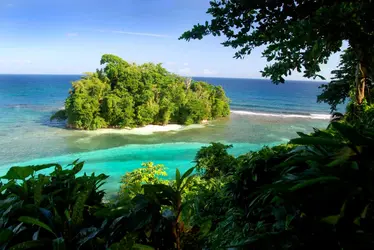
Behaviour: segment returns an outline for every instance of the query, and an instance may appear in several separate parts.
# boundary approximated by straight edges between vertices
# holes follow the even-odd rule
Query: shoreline
[[[245,110],[230,110],[230,114],[240,115],[251,116],[275,117],[280,118],[295,118],[306,119],[325,120],[330,120],[331,118],[331,114],[313,113],[307,114],[287,113],[274,113],[260,112]]]
[[[157,125],[147,125],[143,127],[129,128],[105,128],[94,130],[75,130],[80,132],[85,133],[92,135],[111,134],[135,135],[150,135],[155,133],[170,132],[176,132],[193,129],[202,128],[207,127],[205,126],[209,123],[207,122],[201,124],[181,125],[177,124]]]

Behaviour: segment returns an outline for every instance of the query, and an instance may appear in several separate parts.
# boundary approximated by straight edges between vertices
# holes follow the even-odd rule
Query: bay
[[[313,127],[324,128],[328,123],[330,109],[327,105],[315,103],[321,82],[301,81],[289,81],[285,84],[276,86],[268,80],[249,79],[207,78],[194,77],[195,80],[203,80],[215,85],[222,85],[231,101],[232,112],[230,117],[211,122],[205,126],[198,126],[179,131],[161,132],[148,135],[141,135],[114,133],[103,133],[68,130],[64,128],[63,124],[49,121],[49,117],[64,105],[72,81],[80,79],[80,75],[0,75],[0,174],[5,173],[10,166],[56,162],[66,165],[78,158],[86,162],[84,171],[109,174],[111,176],[106,188],[111,191],[116,190],[120,177],[125,173],[141,166],[142,162],[152,161],[166,166],[171,179],[177,166],[182,171],[193,165],[194,156],[199,148],[217,141],[233,145],[232,154],[239,155],[252,150],[257,150],[266,145],[277,145],[297,136],[297,130],[306,133],[312,131]]]

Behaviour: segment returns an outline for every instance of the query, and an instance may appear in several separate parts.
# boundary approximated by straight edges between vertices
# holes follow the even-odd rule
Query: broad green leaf
[[[313,179],[306,180],[301,182],[302,183],[297,184],[290,188],[290,191],[296,191],[303,188],[308,187],[315,184],[320,183],[332,181],[337,181],[341,180],[337,177],[333,176],[323,176],[325,177],[321,177]]]
[[[34,204],[37,206],[39,206],[42,199],[42,188],[44,185],[46,181],[45,179],[46,177],[44,175],[40,174],[39,173],[38,178],[34,186]]]
[[[355,218],[356,219],[352,222],[355,224],[359,226],[360,226],[361,219],[362,218],[359,217]]]
[[[70,213],[67,209],[64,211],[65,216],[69,223],[71,222],[71,218]]]
[[[341,165],[349,159],[350,158],[338,156],[338,158],[334,160],[325,166],[329,167],[333,167]]]
[[[45,169],[52,167],[55,167],[60,166],[61,168],[61,165],[56,163],[50,163],[52,164],[48,164],[36,165],[30,166],[35,172]]]
[[[2,244],[9,241],[13,235],[13,234],[12,230],[11,230],[7,228],[3,229],[0,229],[0,244]]]
[[[356,161],[353,161],[351,164],[351,168],[355,170],[358,170],[359,169],[358,165]]]
[[[88,232],[89,234],[89,235],[85,237],[80,240],[79,239],[78,245],[79,243],[80,247],[86,243],[87,242],[91,240],[96,237],[96,236],[102,229],[103,228],[99,229],[98,229],[94,227],[93,228],[89,228]],[[83,234],[84,230],[87,230],[87,228],[82,230],[79,232],[83,235],[86,235],[88,233],[84,234]]]
[[[79,159],[80,158],[76,159],[75,161],[72,161],[74,162],[70,165],[74,165],[78,163]]]
[[[201,233],[200,237],[204,237],[208,234],[210,230],[212,225],[212,221],[210,220],[206,220],[208,221],[203,222],[200,228],[200,235]]]
[[[182,182],[180,172],[178,168],[176,170],[176,185],[178,190],[181,185],[181,180]]]
[[[24,190],[24,194],[27,198],[28,194],[28,190],[29,190],[28,186],[28,182],[25,181],[21,184]]]
[[[110,245],[108,249],[109,250],[120,250],[124,249],[122,245],[120,244],[122,243],[115,243],[111,245]]]
[[[343,136],[347,139],[353,144],[357,146],[362,145],[373,145],[373,140],[370,139],[365,137],[359,133],[357,129],[349,125],[337,122],[331,123],[331,125],[334,129],[335,129]]]
[[[154,248],[150,246],[139,244],[134,244],[132,248],[132,249],[137,250],[154,250]]]
[[[342,206],[340,210],[340,216],[343,217],[345,213],[346,205],[347,201],[345,201]]]
[[[75,175],[76,174],[81,171],[84,165],[84,162],[81,162],[77,164],[73,167],[72,171]]]
[[[297,138],[290,140],[291,145],[292,144],[309,145],[331,146],[339,146],[339,147],[343,145],[343,143],[339,141],[333,139],[314,137],[303,137],[301,138]]]
[[[112,223],[109,228],[112,230],[113,230],[118,223],[124,218],[125,218],[125,216],[121,216],[117,218],[116,218]]]
[[[109,175],[101,174],[97,176],[97,179],[102,181],[108,179],[109,177]]]
[[[345,147],[341,149],[336,157],[335,157],[336,159],[328,164],[327,165],[328,167],[332,167],[336,166],[341,165],[349,159],[350,157],[351,156],[355,154],[352,150],[352,149],[348,147]]]
[[[15,245],[8,249],[11,250],[20,250],[25,249],[38,248],[43,246],[44,244],[44,242],[40,240],[34,240],[30,241],[26,241]]]
[[[321,219],[321,221],[329,224],[336,225],[340,218],[340,215],[331,215],[333,216],[328,216]]]
[[[289,230],[289,227],[292,221],[295,217],[296,216],[287,215],[286,218],[285,225],[285,229],[288,230]]]
[[[64,238],[60,237],[61,238],[54,239],[52,243],[53,245],[53,250],[65,250],[66,248],[66,247],[65,243]]]
[[[16,183],[14,180],[13,180],[9,181],[9,182],[5,184],[0,187],[0,193],[7,189],[8,188],[12,186]]]
[[[31,224],[39,226],[52,233],[53,234],[54,234],[53,230],[47,225],[46,224],[42,222],[37,219],[30,217],[26,216],[22,216],[17,220],[24,223]]]
[[[79,194],[78,198],[77,198],[73,208],[73,212],[71,217],[73,225],[80,225],[83,221],[83,217],[84,207],[87,200],[90,194],[90,190],[86,190]]]
[[[152,197],[157,198],[160,203],[160,205],[171,205],[171,203],[175,203],[177,200],[177,194],[172,187],[162,184],[146,184],[142,186],[144,190],[144,194],[147,196],[151,196]]]
[[[193,179],[195,176],[196,175],[191,175],[193,176],[189,176],[183,185],[180,189],[181,192],[185,187],[189,185],[189,184]]]
[[[32,167],[21,167],[13,166],[15,167],[11,167],[5,175],[1,177],[2,179],[15,180],[23,180],[25,179],[34,173],[34,171]]]
[[[367,212],[370,205],[369,203],[368,205],[366,205],[362,213],[361,214],[361,218],[366,218]]]
[[[193,167],[189,169],[182,175],[181,179],[181,182],[186,178],[194,171],[195,167]]]
[[[300,132],[295,132],[301,137],[310,137],[310,136],[304,133]]]

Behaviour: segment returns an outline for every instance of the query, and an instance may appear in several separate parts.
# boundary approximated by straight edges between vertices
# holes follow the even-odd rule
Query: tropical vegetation
[[[2,179],[7,181],[1,185],[0,224],[1,245],[3,249],[168,249],[222,249],[233,247],[240,249],[314,249],[322,245],[332,249],[373,249],[374,197],[373,185],[374,165],[371,153],[374,149],[374,129],[359,130],[342,122],[334,122],[325,130],[316,130],[310,135],[299,133],[299,137],[287,144],[248,153],[235,158],[228,153],[229,145],[215,143],[200,150],[195,157],[196,166],[183,173],[176,171],[174,180],[166,180],[164,166],[147,163],[141,168],[124,176],[118,197],[114,200],[104,199],[104,192],[101,187],[108,176],[79,174],[84,163],[76,161],[66,168],[56,164],[20,167],[12,167]],[[54,170],[49,174],[40,173],[50,168]],[[226,167],[217,172],[217,165]]]
[[[67,120],[68,127],[78,129],[120,128],[142,126],[150,124],[165,125],[170,123],[185,124],[191,124],[227,116],[229,112],[229,101],[222,87],[214,86],[204,82],[196,81],[170,73],[159,64],[146,63],[141,65],[131,64],[114,55],[107,54],[102,56],[100,63],[104,67],[93,73],[87,73],[82,79],[72,83],[72,88],[65,104],[65,108],[52,115],[51,120]]]
[[[264,49],[262,53],[269,63],[262,72],[263,77],[270,77],[275,84],[284,83],[286,77],[295,72],[303,73],[306,78],[325,78],[319,74],[322,64],[326,64],[331,55],[342,50],[341,62],[337,69],[332,72],[334,77],[331,83],[322,85],[323,92],[317,100],[330,104],[333,112],[336,108],[336,104],[342,103],[348,98],[354,103],[352,110],[355,114],[363,109],[354,106],[371,102],[371,94],[373,74],[374,45],[374,22],[372,15],[374,5],[371,0],[343,0],[339,1],[329,0],[323,0],[307,1],[303,0],[267,1],[263,0],[257,1],[218,0],[210,2],[210,7],[207,12],[212,16],[212,20],[194,26],[192,30],[186,32],[179,38],[184,40],[201,39],[207,35],[222,36],[227,38],[222,44],[227,47],[231,47],[236,50],[235,57],[240,58],[250,55],[253,49],[260,47]]]
[[[344,41],[348,44],[341,56],[341,65],[333,73],[335,77],[330,83],[324,85],[319,100],[329,103],[333,111],[348,98],[347,113],[335,116],[326,129],[316,129],[310,134],[298,133],[298,137],[285,144],[234,157],[229,152],[231,145],[213,143],[199,150],[195,158],[195,166],[182,174],[177,168],[174,177],[167,178],[164,165],[146,163],[140,168],[123,176],[117,199],[111,200],[106,198],[101,186],[108,176],[102,174],[82,175],[83,162],[76,161],[66,168],[56,164],[10,168],[0,187],[0,245],[2,249],[195,249],[316,249],[321,248],[341,250],[374,249],[374,134],[374,115],[371,103],[371,81],[373,53],[373,18],[374,3],[370,0],[257,1],[213,0],[208,11],[213,17],[212,21],[195,27],[181,36],[186,39],[200,39],[207,34],[224,35],[229,39],[223,45],[239,49],[236,56],[240,57],[250,53],[253,48],[265,45],[264,55],[272,64],[264,69],[263,74],[278,83],[293,70],[303,71],[306,77],[317,77],[321,66],[331,54],[340,50]],[[79,117],[81,124],[97,124],[110,118],[98,116],[105,101],[92,98],[80,99],[82,105],[97,107],[86,117],[83,110],[71,107],[71,98],[83,97],[88,92],[99,97],[108,89],[114,90],[122,76],[113,64],[108,63],[105,69],[82,79],[77,90],[68,97],[66,112],[61,111],[55,117]],[[103,74],[114,81],[108,83],[102,80]],[[96,82],[88,89],[84,88],[86,82]],[[126,63],[115,61],[121,65]]]

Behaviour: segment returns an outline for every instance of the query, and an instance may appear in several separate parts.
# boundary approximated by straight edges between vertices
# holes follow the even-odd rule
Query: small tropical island
[[[59,111],[52,115],[51,120],[67,120],[67,127],[72,129],[93,130],[103,128],[131,128],[149,125],[159,125],[176,124],[187,125],[201,123],[205,121],[227,116],[230,114],[229,100],[221,86],[214,86],[205,82],[195,81],[169,72],[159,64],[147,63],[141,65],[131,64],[116,55],[104,54],[99,63],[105,67],[98,69],[93,73],[87,73],[79,80],[72,83],[72,88],[65,102],[65,109]]]

